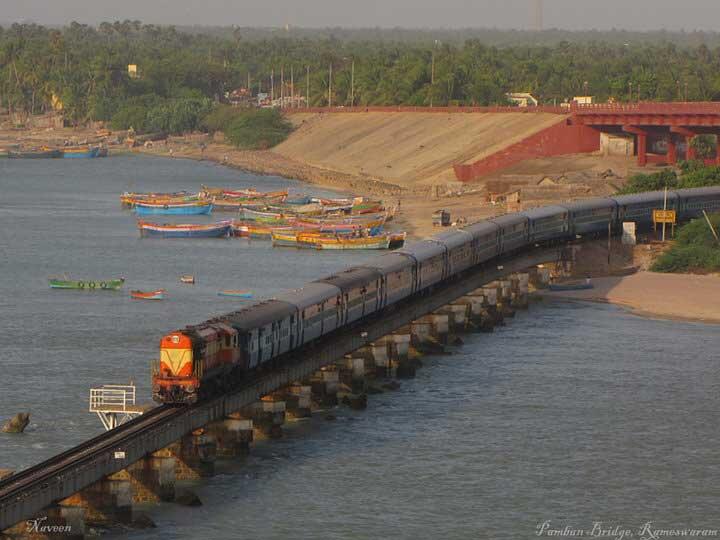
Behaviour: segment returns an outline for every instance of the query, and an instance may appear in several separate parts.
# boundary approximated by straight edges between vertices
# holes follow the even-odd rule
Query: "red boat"
[[[133,299],[152,300],[161,300],[165,298],[165,289],[159,289],[154,291],[148,292],[138,291],[140,290],[131,291],[131,296]]]

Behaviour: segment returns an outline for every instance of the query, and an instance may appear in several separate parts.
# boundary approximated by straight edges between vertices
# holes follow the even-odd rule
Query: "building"
[[[138,69],[136,64],[128,64],[127,69],[128,76],[132,79],[136,79],[140,77],[139,76]]]
[[[513,103],[522,108],[531,107],[537,107],[539,103],[537,99],[529,93],[508,93],[506,95],[508,100]]]
[[[575,96],[572,101],[579,105],[588,105],[593,104],[593,96]]]

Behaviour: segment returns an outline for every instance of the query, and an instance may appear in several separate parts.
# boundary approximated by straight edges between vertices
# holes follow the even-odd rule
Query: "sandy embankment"
[[[597,278],[593,278],[594,289],[578,291],[565,291],[559,292],[544,290],[540,293],[543,297],[606,302],[623,306],[631,309],[639,314],[675,319],[693,320],[720,324],[720,276],[706,275],[665,274],[647,272],[640,272],[630,276]]]

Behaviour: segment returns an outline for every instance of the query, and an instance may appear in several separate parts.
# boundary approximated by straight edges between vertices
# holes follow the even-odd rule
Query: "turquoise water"
[[[591,530],[595,522],[637,530],[649,520],[658,528],[698,527],[720,529],[717,513],[718,487],[718,326],[640,318],[612,306],[561,302],[536,304],[494,333],[470,336],[448,356],[426,357],[416,379],[402,382],[401,390],[370,396],[368,411],[334,410],[338,420],[329,423],[322,415],[286,426],[283,440],[257,443],[248,459],[219,462],[217,476],[192,486],[205,505],[192,509],[166,504],[145,508],[159,528],[129,533],[132,538],[367,539],[387,538],[520,539],[536,537],[536,527],[548,520],[552,526]],[[116,196],[123,190],[195,189],[199,183],[304,190],[300,184],[272,177],[255,177],[202,162],[125,157],[91,161],[0,161],[0,351],[0,418],[28,409],[32,414],[32,426],[21,436],[0,435],[0,467],[25,467],[101,431],[100,422],[86,411],[89,387],[135,379],[141,396],[148,396],[148,366],[163,332],[237,307],[237,300],[216,297],[221,288],[245,288],[267,296],[363,259],[365,255],[272,250],[267,243],[240,240],[170,241],[139,239],[131,215],[120,209]],[[75,276],[124,275],[129,281],[123,293],[91,294],[47,289],[46,275],[65,271]],[[130,301],[127,290],[167,287],[170,300],[156,303]],[[200,279],[195,287],[180,286],[177,277],[192,272]]]

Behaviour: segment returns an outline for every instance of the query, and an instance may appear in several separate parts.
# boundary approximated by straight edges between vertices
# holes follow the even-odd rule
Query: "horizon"
[[[145,24],[155,24],[164,26],[201,27],[282,28],[286,26],[307,30],[335,28],[351,30],[363,29],[442,30],[535,30],[536,23],[532,0],[447,0],[441,5],[405,0],[368,0],[361,5],[344,0],[308,0],[301,5],[291,0],[279,0],[271,5],[262,5],[246,2],[234,3],[228,0],[206,0],[202,6],[183,0],[128,0],[121,4],[106,0],[64,0],[61,5],[45,0],[26,0],[21,4],[6,6],[0,24],[6,26],[15,23],[34,23],[47,26],[65,26],[74,21],[95,26],[104,21],[140,20]],[[572,0],[546,0],[543,16],[545,29],[559,31],[693,32],[718,32],[720,28],[720,4],[714,0],[695,0],[693,9],[689,10],[671,0],[639,0],[629,3],[624,0],[607,0],[602,5],[578,3]]]

